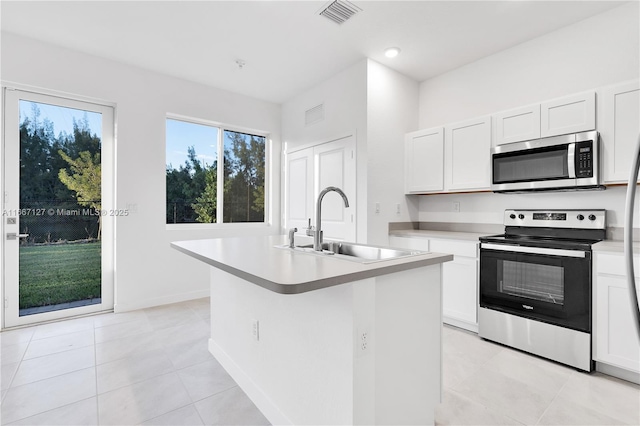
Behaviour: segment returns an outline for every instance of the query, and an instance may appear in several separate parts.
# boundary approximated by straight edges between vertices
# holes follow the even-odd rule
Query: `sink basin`
[[[362,263],[369,263],[425,254],[429,253],[424,251],[399,249],[343,242],[324,242],[322,246],[323,251],[315,251],[312,244],[297,246],[292,250],[300,251],[311,254],[326,256],[335,256],[342,259],[354,261]],[[288,245],[283,246],[278,246],[278,248],[285,248],[290,249]]]

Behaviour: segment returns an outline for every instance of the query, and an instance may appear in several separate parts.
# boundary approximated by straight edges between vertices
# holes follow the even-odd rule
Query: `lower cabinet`
[[[477,259],[459,256],[455,256],[453,261],[444,263],[442,267],[443,283],[443,315],[447,323],[477,332],[477,307],[478,303],[477,292]]]
[[[596,252],[594,259],[594,301],[593,358],[600,364],[598,369],[610,374],[619,375],[604,369],[609,365],[631,374],[620,376],[625,379],[636,381],[640,380],[640,340],[636,334],[627,280],[624,257],[622,253]],[[636,275],[640,275],[640,256],[635,256],[634,266]],[[640,283],[640,276],[636,276],[636,281]]]
[[[393,247],[454,254],[454,260],[442,264],[443,295],[443,319],[444,323],[472,331],[477,333],[478,291],[478,243],[474,241],[420,237],[410,237],[390,236],[389,243]]]

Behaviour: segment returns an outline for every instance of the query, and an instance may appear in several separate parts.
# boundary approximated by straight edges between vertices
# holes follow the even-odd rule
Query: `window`
[[[265,222],[265,192],[266,140],[265,136],[218,127],[213,125],[168,118],[166,122],[166,224],[200,223]]]

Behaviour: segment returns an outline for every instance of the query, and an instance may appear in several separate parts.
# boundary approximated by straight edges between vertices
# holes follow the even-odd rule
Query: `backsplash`
[[[469,224],[488,224],[503,225],[503,212],[507,209],[605,209],[607,213],[606,223],[607,227],[612,229],[607,233],[615,239],[621,239],[621,232],[615,228],[624,228],[624,211],[626,192],[626,186],[609,186],[606,191],[550,192],[515,194],[498,194],[489,192],[471,193],[426,195],[418,196],[418,222],[452,223]],[[636,215],[634,225],[635,231],[640,231],[640,215]],[[640,197],[636,197],[636,211],[640,210],[638,204]]]

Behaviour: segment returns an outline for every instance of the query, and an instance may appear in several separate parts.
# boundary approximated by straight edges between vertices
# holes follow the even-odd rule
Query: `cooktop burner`
[[[584,250],[590,250],[592,244],[604,240],[606,231],[605,221],[606,217],[606,210],[505,210],[504,214],[505,234],[482,237],[479,241],[524,246]]]

